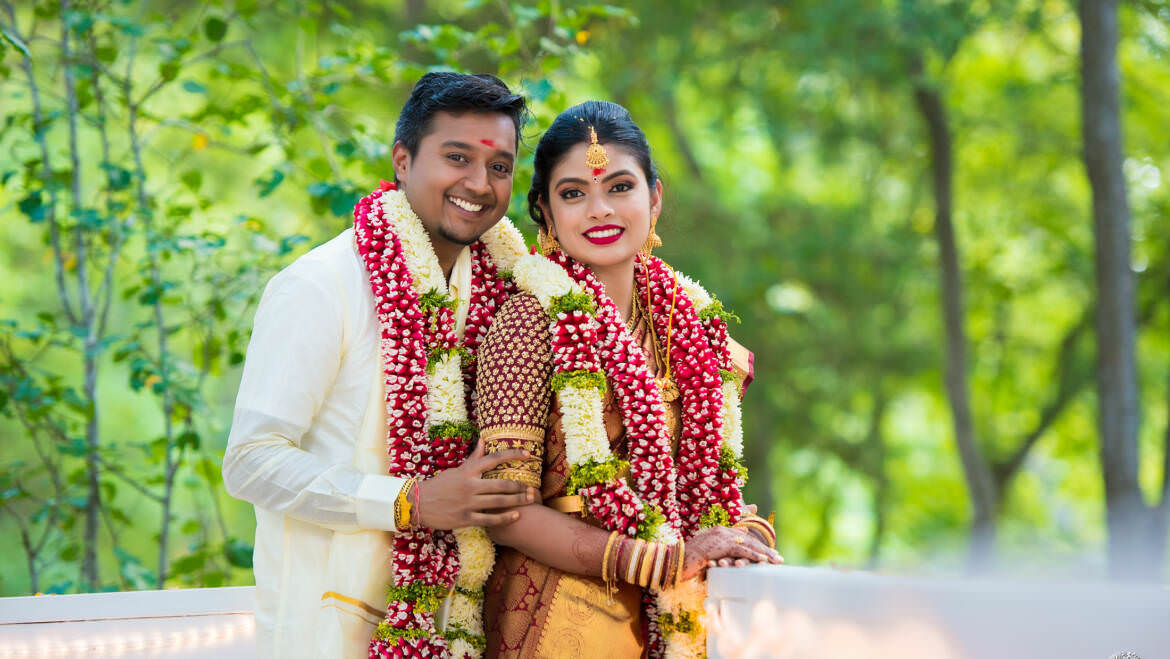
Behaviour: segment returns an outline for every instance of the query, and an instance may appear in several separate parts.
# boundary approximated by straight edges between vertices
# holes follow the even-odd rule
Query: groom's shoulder
[[[315,283],[325,286],[343,281],[362,269],[354,246],[352,229],[346,229],[333,238],[317,246],[298,258],[275,275],[271,281],[275,283],[280,280],[301,280]]]

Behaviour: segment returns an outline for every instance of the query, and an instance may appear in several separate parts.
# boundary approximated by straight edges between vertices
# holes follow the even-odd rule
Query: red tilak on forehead
[[[480,142],[485,145],[489,147],[493,147],[495,146],[495,142],[493,140],[489,139],[481,139]]]
[[[596,168],[592,170],[593,176],[596,177],[602,174],[606,171],[604,168]]]

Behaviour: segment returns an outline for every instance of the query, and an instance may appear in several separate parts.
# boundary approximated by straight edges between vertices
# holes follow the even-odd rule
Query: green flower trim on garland
[[[555,372],[552,376],[550,381],[551,389],[558,392],[568,386],[572,386],[578,389],[596,388],[604,395],[608,387],[605,373],[583,370],[576,370],[567,372]]]
[[[421,310],[426,311],[443,307],[454,310],[457,305],[456,300],[448,295],[433,289],[419,296],[419,305]]]
[[[455,592],[473,601],[482,601],[485,596],[484,589],[473,590],[460,587],[456,587]]]
[[[438,586],[431,586],[418,581],[407,586],[388,586],[386,591],[388,604],[394,601],[404,601],[413,603],[415,607],[421,611],[436,612],[449,591],[445,588]]]
[[[666,517],[661,511],[649,503],[643,503],[643,519],[639,522],[635,537],[648,541],[652,541],[655,537],[660,527],[666,523]]]
[[[486,639],[484,636],[475,634],[460,625],[456,623],[451,623],[443,633],[444,637],[450,641],[461,639],[465,641],[475,649],[482,650],[486,648]]]
[[[470,351],[460,345],[449,349],[434,349],[428,354],[426,370],[428,374],[433,374],[435,366],[445,357],[452,356],[459,356],[463,362],[467,360],[471,357]]]
[[[664,635],[668,637],[674,633],[693,634],[701,630],[696,617],[689,611],[682,611],[676,620],[674,615],[670,613],[665,613],[658,617],[658,621]]]
[[[385,621],[381,621],[377,626],[373,636],[376,640],[393,641],[400,639],[417,639],[430,638],[431,634],[420,628],[395,628]]]
[[[614,456],[609,460],[599,463],[591,460],[571,467],[570,480],[566,491],[570,495],[575,494],[578,489],[613,480],[617,478],[618,473],[629,468],[629,463]]]
[[[735,471],[742,481],[746,482],[748,477],[748,471],[745,465],[735,458],[730,449],[726,446],[722,446],[720,452],[719,467],[725,471]]]
[[[514,277],[513,271],[510,269],[499,269],[497,271],[497,275],[500,279],[511,281]]]
[[[700,522],[701,528],[709,528],[717,526],[731,526],[731,520],[729,512],[719,504],[714,504],[701,516]]]
[[[706,322],[712,318],[717,317],[727,322],[733,321],[737,323],[741,323],[741,319],[735,314],[729,311],[725,310],[721,302],[714,298],[711,303],[698,312],[698,316],[701,322]]]
[[[473,443],[478,437],[478,430],[473,422],[465,420],[456,422],[443,422],[432,426],[428,431],[429,438],[433,440],[435,439],[451,437],[458,437],[469,443]]]
[[[720,369],[719,372],[721,379],[723,383],[737,381],[739,378],[737,374],[733,371],[725,369]]]
[[[554,320],[558,318],[560,313],[565,313],[573,311],[582,311],[591,316],[596,313],[596,308],[592,296],[588,293],[583,292],[579,293],[573,293],[571,292],[552,299],[546,311],[550,318]]]

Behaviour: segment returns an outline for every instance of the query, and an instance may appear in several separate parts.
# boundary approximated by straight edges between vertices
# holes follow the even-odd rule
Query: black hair
[[[635,156],[651,189],[658,182],[658,175],[646,137],[625,108],[618,104],[606,101],[585,101],[560,113],[539,141],[534,158],[534,172],[528,196],[529,215],[539,226],[547,228],[547,221],[539,203],[541,199],[548,200],[551,172],[570,149],[578,144],[590,141],[590,126],[596,131],[600,144],[620,146]]]
[[[492,74],[467,74],[448,72],[432,72],[424,75],[415,85],[399,116],[395,131],[395,142],[402,142],[412,156],[416,156],[421,141],[429,133],[431,121],[436,113],[443,111],[458,114],[466,112],[487,113],[499,113],[509,116],[515,125],[517,147],[520,142],[520,131],[528,116],[527,102],[523,96],[512,92],[502,80]]]

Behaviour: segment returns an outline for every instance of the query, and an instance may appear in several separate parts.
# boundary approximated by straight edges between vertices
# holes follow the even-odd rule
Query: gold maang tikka
[[[597,170],[605,168],[609,163],[609,159],[605,148],[599,144],[597,134],[593,126],[590,126],[590,142],[586,152],[586,165],[593,170]]]

